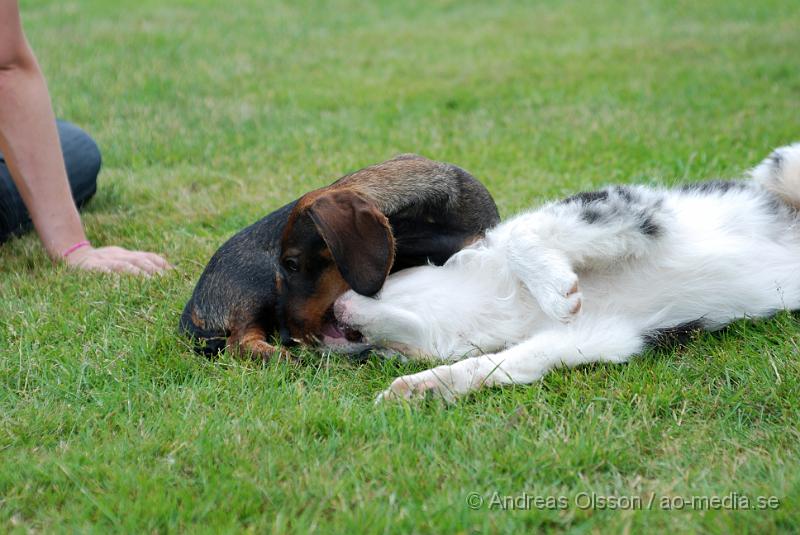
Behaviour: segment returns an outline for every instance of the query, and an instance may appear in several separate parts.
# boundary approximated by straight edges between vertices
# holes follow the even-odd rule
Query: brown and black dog
[[[440,265],[499,221],[498,209],[486,188],[462,168],[408,153],[342,177],[329,186],[311,192],[272,213],[230,238],[211,258],[181,316],[180,330],[196,340],[198,350],[213,355],[226,348],[265,359],[277,352],[270,340],[278,332],[284,345],[296,342],[311,343],[321,334],[334,328],[331,309],[336,298],[350,288],[361,294],[371,296],[378,292],[389,272],[430,262]]]

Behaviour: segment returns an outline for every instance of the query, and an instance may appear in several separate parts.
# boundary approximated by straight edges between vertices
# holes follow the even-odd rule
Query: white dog
[[[483,386],[532,383],[556,367],[598,362],[624,362],[654,341],[698,329],[715,330],[739,318],[769,316],[782,309],[800,309],[800,143],[778,149],[750,173],[750,181],[712,181],[671,189],[619,186],[577,195],[518,216],[490,230],[482,240],[456,254],[443,266],[422,266],[391,275],[376,299],[348,292],[337,300],[333,310],[338,323],[331,331],[342,336],[325,337],[324,344],[339,351],[361,351],[368,347],[385,348],[410,356],[457,362],[396,379],[378,399],[407,398],[433,393],[450,400]]]

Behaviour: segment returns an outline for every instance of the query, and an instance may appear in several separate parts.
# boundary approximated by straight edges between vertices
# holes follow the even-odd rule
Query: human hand
[[[138,275],[149,276],[162,273],[172,267],[164,258],[154,253],[139,251],[132,251],[116,246],[94,248],[88,245],[70,252],[64,259],[67,265],[74,268],[91,271],[110,272],[123,272]]]

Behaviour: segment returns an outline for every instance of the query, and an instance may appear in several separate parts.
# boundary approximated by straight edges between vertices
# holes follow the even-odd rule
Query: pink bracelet
[[[81,248],[86,246],[90,246],[90,242],[87,240],[83,240],[76,243],[67,249],[62,253],[62,257],[65,258],[67,257],[75,251]]]

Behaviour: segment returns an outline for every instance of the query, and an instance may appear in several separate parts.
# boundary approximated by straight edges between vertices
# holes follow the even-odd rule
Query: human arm
[[[45,80],[22,29],[17,0],[0,0],[0,148],[16,186],[27,208],[34,226],[49,256],[56,261],[63,261],[71,266],[89,270],[129,272],[139,274],[157,273],[170,266],[160,255],[114,247],[95,248],[90,245],[80,247],[65,255],[74,245],[86,241],[86,236],[76,207],[72,198],[51,104]]]

